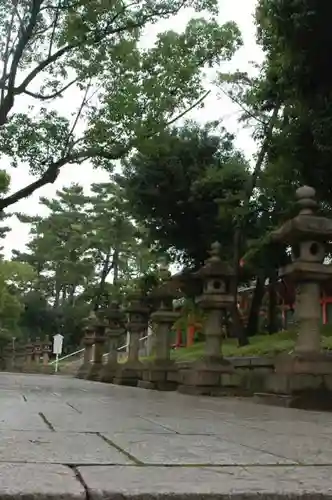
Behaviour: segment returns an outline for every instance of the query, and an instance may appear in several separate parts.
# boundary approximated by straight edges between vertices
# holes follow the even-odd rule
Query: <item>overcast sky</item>
[[[256,0],[220,0],[220,22],[225,22],[233,19],[238,25],[242,33],[244,45],[238,52],[231,63],[226,65],[222,70],[237,69],[244,71],[250,69],[250,61],[261,61],[262,55],[255,42],[255,29],[253,21],[253,16]],[[240,111],[228,98],[219,96],[216,88],[211,93],[206,100],[204,108],[192,112],[190,117],[202,123],[223,117],[224,124],[229,131],[235,133],[237,146],[242,149],[249,159],[255,151],[255,145],[250,136],[250,131],[244,129],[236,122]],[[92,169],[89,163],[77,166],[71,165],[62,168],[60,176],[54,184],[43,187],[27,199],[15,204],[10,211],[17,211],[29,214],[42,214],[42,208],[38,202],[40,196],[49,197],[54,196],[57,190],[74,182],[80,182],[87,190],[92,182],[101,182],[107,180],[108,176],[105,172]],[[4,243],[6,257],[10,258],[12,248],[23,250],[29,238],[29,228],[25,225],[19,223],[16,217],[12,217],[8,223],[12,228]],[[8,169],[11,175],[13,187],[15,191],[34,180],[23,167],[16,169]],[[69,104],[75,100],[75,96],[69,93],[60,102],[58,108],[59,112],[65,114]],[[183,13],[175,20],[178,30],[188,22],[188,13]],[[156,29],[163,30],[171,26],[163,23],[146,34],[146,38],[151,40],[155,33]],[[7,168],[7,163],[1,160],[1,168]],[[20,102],[15,105],[16,109],[25,104]],[[175,23],[173,18],[171,25],[174,30]]]

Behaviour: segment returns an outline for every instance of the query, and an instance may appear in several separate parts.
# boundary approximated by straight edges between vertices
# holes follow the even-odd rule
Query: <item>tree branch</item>
[[[7,116],[14,103],[14,97],[15,83],[18,67],[24,51],[31,38],[34,29],[37,23],[39,13],[42,0],[32,0],[30,18],[27,27],[23,29],[13,54],[13,57],[8,78],[8,89],[7,94],[2,103],[0,110],[0,127],[7,121]]]
[[[110,152],[96,148],[88,148],[75,153],[67,154],[62,158],[55,162],[50,162],[45,172],[40,178],[16,192],[4,198],[0,199],[0,212],[22,199],[27,197],[42,186],[55,182],[59,174],[61,168],[68,163],[73,163],[86,160],[86,159],[98,157],[110,160],[115,160],[124,156],[134,145],[134,141],[126,146],[120,145]],[[208,91],[192,105],[167,123],[163,125],[163,128],[172,124],[177,120],[181,118],[187,113],[196,107],[209,95],[210,91]],[[148,132],[144,138],[147,139],[158,133],[158,130]]]
[[[115,160],[122,156],[127,151],[122,148],[117,149],[113,152],[108,152],[94,148],[89,148],[76,153],[69,154],[57,161],[49,164],[45,172],[40,178],[9,196],[0,199],[0,211],[9,206],[31,195],[36,190],[45,185],[54,183],[58,177],[61,167],[69,163],[74,163],[80,160],[96,157],[102,157],[111,160]]]
[[[39,100],[44,101],[54,99],[58,97],[75,83],[79,80],[76,77],[75,79],[71,81],[65,86],[61,89],[49,95],[45,95],[37,93],[32,92],[27,89],[24,90],[23,93],[32,97]],[[15,89],[15,96],[17,93],[21,93],[22,92],[17,92],[17,89]]]

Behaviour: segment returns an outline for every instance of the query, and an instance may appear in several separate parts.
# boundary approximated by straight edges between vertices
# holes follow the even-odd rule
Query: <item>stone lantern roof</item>
[[[159,274],[161,279],[161,283],[153,289],[149,295],[153,302],[155,302],[160,306],[172,304],[172,300],[182,297],[182,295],[179,289],[179,283],[175,280],[173,280],[170,272],[166,264],[163,262],[159,269]]]
[[[218,242],[216,242],[211,245],[211,249],[209,252],[210,256],[205,262],[204,266],[198,271],[194,274],[197,276],[204,279],[209,278],[228,278],[233,276],[234,272],[231,266],[220,259],[221,249],[221,244]]]
[[[293,244],[294,242],[298,242],[304,239],[311,239],[322,242],[330,240],[332,237],[332,221],[331,219],[315,214],[318,208],[318,204],[315,198],[316,193],[314,188],[307,186],[302,186],[296,190],[296,194],[297,204],[300,208],[299,214],[292,219],[286,222],[279,228],[271,233],[271,237],[272,241],[279,242],[286,244]]]
[[[84,325],[83,330],[85,334],[93,333],[95,330],[95,325],[97,320],[96,315],[94,312],[95,311],[91,311],[88,317],[84,319]]]
[[[122,310],[120,309],[120,305],[118,301],[114,300],[113,299],[110,303],[109,307],[107,308],[105,312],[105,317],[110,321],[108,322],[116,321],[121,322],[119,321],[123,320],[124,315]]]

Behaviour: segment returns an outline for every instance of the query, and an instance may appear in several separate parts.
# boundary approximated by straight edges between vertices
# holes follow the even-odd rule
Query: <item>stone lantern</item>
[[[105,330],[107,326],[107,322],[105,318],[105,312],[102,308],[96,312],[95,319],[94,337],[93,338],[94,346],[92,359],[92,363],[90,364],[88,372],[86,376],[87,380],[99,380],[103,364],[103,359],[105,340]]]
[[[44,342],[42,344],[43,363],[44,368],[45,367],[48,366],[50,355],[52,351],[52,343],[50,340],[48,334],[45,338]]]
[[[33,358],[34,348],[33,343],[32,343],[30,338],[29,338],[25,347],[25,354],[26,352],[25,359],[25,366],[27,370],[31,369]]]
[[[33,349],[34,357],[34,361],[38,364],[40,363],[40,359],[42,354],[42,343],[40,339],[40,337],[36,337],[36,339],[34,343],[34,351]]]
[[[203,294],[197,299],[197,303],[203,311],[205,315],[204,327],[203,332],[205,336],[205,345],[203,358],[194,363],[190,369],[183,370],[180,374],[180,378],[181,384],[178,389],[180,392],[211,395],[227,392],[226,388],[235,386],[237,378],[231,376],[234,372],[232,365],[224,359],[221,352],[223,333],[223,326],[225,313],[233,305],[233,298],[230,292],[230,283],[233,276],[233,270],[226,264],[221,261],[220,257],[221,245],[217,242],[212,244],[210,252],[210,258],[206,260],[205,265],[198,271],[197,276],[201,278],[203,283]]]
[[[117,361],[119,342],[125,331],[125,325],[124,327],[125,320],[124,315],[120,308],[118,301],[112,301],[106,312],[106,318],[108,321],[108,325],[105,332],[108,340],[108,350],[107,363],[103,367],[100,374],[100,381],[111,383],[115,376],[118,366],[118,359]]]
[[[275,362],[275,373],[270,375],[266,382],[267,393],[259,396],[274,402],[298,407],[315,408],[332,407],[332,358],[321,351],[321,303],[321,282],[332,278],[332,266],[323,263],[326,253],[325,244],[332,239],[332,220],[316,214],[318,205],[315,199],[315,189],[304,185],[296,190],[297,204],[300,210],[298,215],[285,223],[282,227],[272,233],[272,241],[284,244],[291,247],[291,254],[292,262],[279,271],[279,276],[291,280],[295,286],[295,311],[297,334],[297,338],[294,351],[288,354],[279,355]]]
[[[95,313],[91,312],[89,316],[85,321],[85,324],[83,329],[84,335],[83,340],[84,350],[84,354],[83,363],[79,369],[77,374],[77,378],[85,378],[89,370],[92,359],[92,354],[94,342],[94,338],[96,317]]]
[[[171,274],[168,270],[167,266],[162,266],[160,270],[160,275],[163,283],[152,292],[152,297],[158,301],[159,307],[150,316],[151,321],[154,325],[155,331],[155,358],[153,362],[149,364],[142,373],[142,380],[138,384],[139,387],[150,389],[165,390],[174,390],[177,386],[177,370],[175,364],[170,358],[171,344],[170,331],[175,322],[181,315],[173,310],[173,300],[177,295],[173,282],[171,280]]]
[[[132,299],[129,306],[126,310],[128,317],[127,329],[128,329],[130,336],[128,358],[124,364],[119,365],[114,382],[116,384],[123,385],[136,386],[142,375],[143,365],[139,360],[140,338],[146,334],[148,322],[149,309],[144,302],[141,292],[138,290],[132,295]]]

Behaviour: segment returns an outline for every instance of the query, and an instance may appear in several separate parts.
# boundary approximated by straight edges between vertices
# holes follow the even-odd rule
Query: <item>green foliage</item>
[[[276,102],[281,102],[282,106],[279,126],[269,151],[269,162],[278,165],[279,177],[281,172],[284,179],[283,184],[305,183],[316,188],[321,199],[331,204],[332,185],[330,171],[332,121],[330,55],[332,36],[328,20],[332,12],[329,2],[314,2],[310,0],[261,0],[258,5],[257,14],[258,39],[266,55],[259,99],[260,106],[267,110],[272,109]]]
[[[20,221],[30,226],[31,239],[27,246],[27,252],[14,252],[14,265],[28,266],[34,268],[34,274],[29,283],[22,292],[22,300],[25,307],[20,320],[20,326],[24,332],[32,337],[48,334],[53,335],[60,331],[65,335],[65,346],[75,348],[81,341],[83,321],[92,309],[108,303],[111,298],[123,299],[140,275],[153,271],[156,265],[155,257],[145,244],[144,232],[134,222],[127,212],[128,203],[121,188],[112,182],[99,184],[94,184],[89,195],[85,194],[81,186],[74,184],[57,192],[57,196],[52,199],[40,198],[41,204],[48,209],[48,215],[44,217],[30,217],[23,214],[17,214]]]
[[[3,64],[0,86],[0,154],[10,157],[13,167],[27,165],[31,173],[38,176],[39,181],[0,199],[0,209],[9,206],[45,184],[55,181],[62,166],[71,163],[79,163],[91,158],[95,164],[109,169],[111,160],[122,158],[147,138],[163,130],[168,123],[194,105],[203,92],[202,71],[205,65],[213,66],[229,59],[241,43],[239,30],[232,21],[220,26],[217,22],[218,0],[141,0],[125,4],[119,0],[84,0],[59,2],[55,0],[28,0],[19,4],[4,0],[0,7],[0,53]],[[148,48],[143,46],[141,38],[147,28],[161,20],[171,19],[183,8],[193,8],[196,14],[181,33],[170,30],[158,35]],[[57,99],[67,95],[68,89],[75,90],[80,102],[74,105],[63,117],[57,110]],[[29,97],[28,110],[17,112],[14,107],[17,96]]]
[[[123,163],[123,176],[117,178],[118,182],[124,187],[133,213],[138,220],[147,227],[151,241],[162,251],[166,252],[196,266],[201,264],[207,256],[207,251],[214,240],[222,240],[225,246],[225,254],[230,251],[229,245],[233,226],[233,215],[229,209],[221,216],[219,208],[220,199],[233,209],[241,203],[238,195],[247,177],[247,165],[240,153],[234,149],[232,136],[221,129],[220,136],[211,133],[209,126],[201,129],[195,123],[188,123],[182,128],[174,128],[147,142],[141,147],[139,152]]]
[[[292,331],[285,331],[270,335],[256,335],[250,338],[248,346],[238,347],[235,340],[227,339],[224,340],[222,350],[223,355],[227,357],[264,356],[272,357],[283,352],[289,352],[294,348],[296,336],[296,332]],[[200,358],[203,354],[204,350],[204,343],[197,343],[191,346],[177,349],[172,353],[173,357],[176,361],[193,361]],[[322,344],[324,349],[332,350],[332,330],[330,326],[324,326],[322,329]]]

